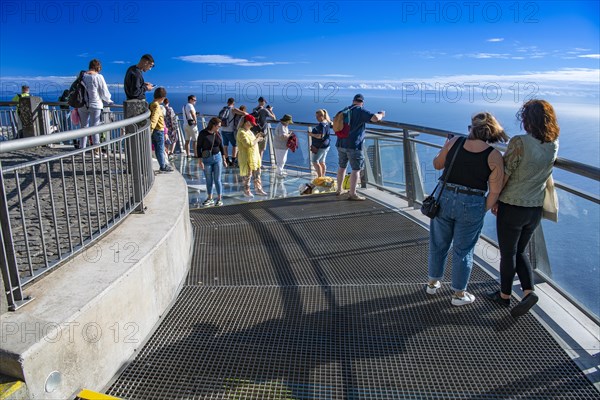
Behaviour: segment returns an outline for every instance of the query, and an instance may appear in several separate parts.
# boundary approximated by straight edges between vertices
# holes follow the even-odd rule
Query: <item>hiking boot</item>
[[[212,198],[208,199],[207,199],[201,204],[206,207],[207,206],[213,206],[215,203],[213,199]]]
[[[357,194],[352,195],[351,193],[348,197],[348,200],[353,201],[365,201],[366,199],[366,198]]]
[[[455,293],[452,297],[451,304],[455,306],[460,306],[470,304],[474,302],[475,300],[475,296],[465,291],[463,296],[461,297],[457,297],[459,296]]]
[[[537,302],[539,298],[533,291],[525,297],[511,310],[511,315],[515,318],[519,317],[527,313]]]
[[[427,294],[431,295],[435,295],[438,289],[441,288],[441,282],[437,280],[435,284],[428,283],[426,286],[426,290]]]
[[[498,289],[498,291],[485,293],[485,297],[491,301],[496,303],[505,307],[510,307],[510,299],[505,299],[501,297],[501,293]]]

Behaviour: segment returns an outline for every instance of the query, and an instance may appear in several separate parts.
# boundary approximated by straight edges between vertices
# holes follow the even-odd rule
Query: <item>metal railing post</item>
[[[405,172],[406,190],[407,201],[409,206],[414,206],[416,201],[422,201],[424,197],[424,191],[419,162],[419,160],[416,149],[416,144],[410,140],[409,131],[408,129],[403,129],[403,148]]]
[[[128,158],[128,168],[131,172],[133,183],[133,202],[139,204],[135,211],[138,212],[143,213],[145,208],[143,202],[144,195],[143,182],[143,165],[142,161],[144,157],[143,152],[143,146],[140,145],[143,143],[138,134],[129,144],[131,148],[131,158]],[[124,107],[124,118],[126,119],[145,113],[148,108],[148,103],[143,100],[126,100],[123,105]],[[126,132],[127,134],[135,132],[137,127],[134,125],[126,126]],[[148,120],[143,126],[149,124]]]
[[[0,198],[1,202],[0,211],[0,241],[1,239],[0,251],[1,271],[3,284],[8,304],[8,310],[15,310],[19,303],[24,304],[32,299],[24,295],[19,274],[18,265],[15,253],[8,206],[5,190],[4,175],[0,172]],[[7,310],[0,310],[0,314],[5,311]],[[0,171],[2,170],[0,160]]]
[[[529,257],[532,263],[533,269],[540,272],[548,277],[552,278],[552,270],[547,249],[547,247],[541,222],[536,229],[528,245]]]

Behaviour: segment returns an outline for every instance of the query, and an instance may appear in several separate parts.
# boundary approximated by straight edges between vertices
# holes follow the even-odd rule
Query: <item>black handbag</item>
[[[437,184],[431,195],[427,196],[422,202],[421,211],[424,215],[432,219],[436,217],[439,212],[440,208],[440,204],[439,199],[441,196],[445,187],[448,178],[457,155],[461,149],[466,139],[460,138],[456,144],[458,147],[445,174],[445,177],[437,200],[434,195],[440,183]]]

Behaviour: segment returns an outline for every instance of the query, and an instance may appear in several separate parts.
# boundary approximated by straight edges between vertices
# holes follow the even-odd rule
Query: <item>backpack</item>
[[[227,106],[226,106],[221,109],[221,110],[218,115],[218,118],[221,119],[221,127],[225,127],[229,126],[230,120],[229,122],[229,118],[231,114],[231,108]]]
[[[333,121],[333,129],[337,137],[341,139],[348,138],[350,130],[350,125],[351,111],[352,107],[347,107],[336,114]]]
[[[67,101],[68,105],[74,108],[80,108],[86,105],[89,98],[86,88],[82,80],[84,75],[85,71],[81,71],[79,75],[76,79],[72,84],[69,90],[68,99]]]

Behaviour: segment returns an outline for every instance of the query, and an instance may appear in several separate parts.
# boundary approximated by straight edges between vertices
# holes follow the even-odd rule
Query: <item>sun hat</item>
[[[292,117],[291,115],[287,114],[286,114],[279,120],[282,122],[290,122],[288,123],[293,124]]]

